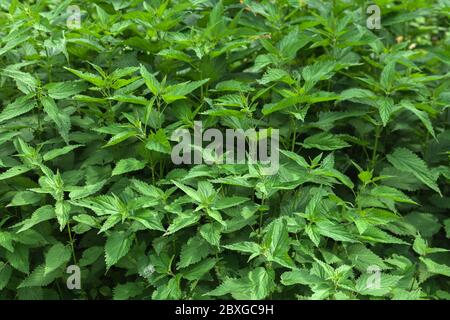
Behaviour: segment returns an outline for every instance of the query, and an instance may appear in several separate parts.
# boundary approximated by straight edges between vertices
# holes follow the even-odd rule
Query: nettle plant
[[[450,130],[449,126],[450,82],[449,1],[445,0],[366,1],[266,0],[258,1],[174,0],[170,1],[6,0],[0,2],[0,299],[446,299],[450,297],[450,216]],[[195,121],[201,121],[205,130],[279,130],[279,170],[273,175],[264,175],[258,163],[175,164],[171,161],[172,133],[180,129],[193,131]],[[380,7],[380,29],[368,29],[366,8],[373,5]]]

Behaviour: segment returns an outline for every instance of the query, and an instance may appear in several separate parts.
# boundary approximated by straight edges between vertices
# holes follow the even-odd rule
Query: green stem
[[[153,160],[151,160],[151,168],[152,182],[154,186],[156,182],[155,177],[155,163],[154,165]]]
[[[294,152],[295,148],[296,138],[297,132],[297,128],[294,118],[293,121],[294,129],[292,143],[291,147],[291,151]]]
[[[75,254],[73,237],[72,237],[70,224],[71,223],[67,222],[68,235],[69,235],[70,242],[72,253],[73,260],[74,264],[77,264],[76,256]]]
[[[371,168],[374,169],[375,167],[377,152],[378,146],[381,130],[379,126],[377,126],[375,130],[375,142],[373,150],[371,164]]]
[[[58,282],[59,281],[55,281],[55,282],[59,296],[62,301],[63,299],[63,295]]]
[[[259,215],[259,223],[258,236],[261,236],[262,231],[263,217],[263,212],[264,211],[260,210]],[[261,201],[261,206],[263,206],[265,201],[265,200],[264,196]]]

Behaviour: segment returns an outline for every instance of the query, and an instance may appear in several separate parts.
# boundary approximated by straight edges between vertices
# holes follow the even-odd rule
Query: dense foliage
[[[450,215],[450,125],[450,71],[449,0],[362,1],[270,0],[160,0],[52,0],[32,1],[2,0],[0,6],[0,299],[445,299],[450,297]],[[280,169],[276,175],[263,175],[258,164],[209,164],[176,165],[171,161],[172,133],[177,128],[193,129],[194,121],[202,121],[205,128],[280,129]],[[366,8],[373,3],[381,8],[381,29],[368,29]],[[81,269],[81,289],[69,289],[66,284],[73,264]],[[81,9],[80,29],[76,26],[77,8]]]

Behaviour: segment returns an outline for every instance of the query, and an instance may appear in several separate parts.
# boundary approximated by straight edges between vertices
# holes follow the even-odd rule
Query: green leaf
[[[73,73],[74,74],[78,77],[95,85],[96,86],[101,88],[105,86],[105,81],[100,77],[91,73],[86,72],[82,72],[71,68],[65,67],[63,68]]]
[[[133,130],[125,130],[127,131],[123,131],[111,137],[107,144],[106,144],[102,147],[108,147],[113,146],[124,141],[129,138],[134,137],[138,134]]]
[[[327,132],[323,132],[321,133],[307,137],[302,144],[304,147],[309,149],[314,148],[321,150],[335,150],[345,148],[351,145],[341,139],[337,136]]]
[[[37,287],[43,287],[48,285],[54,281],[57,277],[58,275],[58,271],[56,270],[52,271],[54,272],[45,273],[45,265],[40,265],[35,268],[31,274],[27,277],[19,284],[18,288]]]
[[[16,244],[14,248],[14,252],[6,251],[6,258],[9,264],[14,268],[26,274],[30,273],[29,272],[30,265],[29,260],[29,251],[28,247],[22,244]]]
[[[99,246],[92,246],[94,247],[90,247],[83,251],[83,252],[82,256],[78,262],[81,268],[82,267],[83,267],[91,265],[97,261],[102,255],[104,251],[103,247]]]
[[[244,242],[240,242],[229,245],[224,245],[223,247],[227,249],[241,252],[248,253],[255,256],[260,255],[262,251],[261,247],[257,243],[246,241]]]
[[[208,223],[203,225],[202,225],[199,230],[201,236],[212,245],[218,247],[220,244],[221,233],[223,228],[221,224],[217,223]]]
[[[415,114],[423,124],[429,133],[436,139],[435,133],[433,127],[433,126],[428,115],[425,111],[418,110],[411,102],[403,100],[400,104],[403,108]]]
[[[252,88],[245,82],[243,82],[235,80],[227,80],[221,82],[216,85],[215,90],[220,91],[232,91],[247,92],[252,91]]]
[[[94,198],[82,199],[74,201],[69,202],[74,205],[88,208],[94,211],[98,216],[107,215],[120,214],[122,209],[127,206],[116,196],[112,196],[102,195]]]
[[[12,119],[29,112],[30,111],[36,107],[36,102],[32,100],[31,101],[29,100],[33,97],[31,95],[27,95],[16,99],[13,103],[8,104],[2,111],[0,114],[0,123],[4,122],[4,121]]]
[[[143,210],[143,211],[130,217],[130,218],[139,222],[147,228],[151,230],[154,230],[165,231],[165,230],[161,222],[161,217],[157,214],[156,213],[151,211],[152,210]]]
[[[350,242],[358,242],[352,234],[348,232],[344,226],[331,221],[325,220],[326,221],[321,221],[316,224],[317,228],[317,231],[322,235],[330,238],[337,241]]]
[[[148,184],[142,181],[133,178],[132,183],[132,187],[137,191],[142,194],[146,196],[157,198],[164,196],[164,192],[160,189],[153,185]]]
[[[64,111],[60,110],[53,99],[49,97],[41,97],[41,102],[45,111],[51,120],[55,123],[57,127],[59,132],[64,140],[68,144],[69,142],[69,133],[71,126],[71,121],[69,116]]]
[[[317,284],[321,282],[321,279],[317,276],[313,274],[311,274],[308,270],[304,269],[301,269],[297,270],[285,272],[281,275],[281,282],[283,285],[288,286],[297,284],[308,285],[313,285]]]
[[[104,185],[106,184],[107,180],[103,180],[96,183],[87,185],[80,187],[75,187],[71,188],[71,190],[69,194],[70,199],[74,200],[79,199],[81,199],[89,196],[101,190]]]
[[[374,98],[375,94],[371,91],[366,89],[356,88],[351,88],[345,90],[340,93],[340,100],[351,100],[355,99]]]
[[[11,252],[14,252],[13,239],[13,238],[12,234],[8,232],[0,231],[0,246]]]
[[[66,246],[61,243],[57,243],[50,248],[45,257],[45,261],[44,276],[52,272],[69,261],[71,257],[71,250]]]
[[[191,60],[190,56],[181,51],[173,49],[163,49],[165,50],[161,50],[158,54],[160,56],[162,56],[167,59],[171,59],[178,60],[186,62],[190,62]]]
[[[199,203],[201,203],[202,202],[200,197],[197,193],[197,191],[179,182],[172,180],[173,185],[174,184],[180,189],[184,192],[191,198],[195,201]]]
[[[108,217],[98,232],[99,234],[108,230],[114,226],[120,221],[122,220],[122,218],[119,214],[115,214]]]
[[[394,107],[394,102],[392,98],[386,97],[381,97],[377,99],[378,108],[381,119],[384,127],[386,126],[389,120],[389,119]]]
[[[291,60],[295,59],[296,54],[298,50],[299,50],[311,41],[311,37],[305,33],[301,33],[297,30],[293,30],[286,35],[278,44],[279,50],[282,56],[287,60]]]
[[[192,264],[196,263],[200,261],[208,255],[210,251],[208,243],[200,237],[196,236],[191,238],[182,246],[180,254],[180,260],[177,265],[177,269],[184,268]]]
[[[438,218],[434,215],[429,213],[416,212],[412,212],[404,217],[404,218],[407,223],[410,224],[425,238],[432,237],[439,232],[442,226]]]
[[[129,252],[132,242],[131,238],[126,232],[122,231],[117,231],[119,232],[115,232],[108,236],[105,246],[105,260],[107,269],[109,269],[115,264],[123,257]]]
[[[27,31],[23,29],[21,30],[15,30],[17,36],[16,36],[12,38],[5,44],[3,48],[0,49],[0,56],[10,51],[22,43],[26,41],[30,38],[30,34],[23,34],[23,31]]]
[[[165,93],[162,96],[165,102],[169,104],[177,100],[184,99],[185,99],[187,95],[209,81],[209,79],[202,79],[204,80],[197,81],[180,83],[175,85],[169,86],[165,89]]]
[[[196,213],[182,213],[184,214],[179,214],[172,222],[169,226],[165,234],[168,235],[176,232],[182,229],[190,226],[196,223],[200,218],[200,214]]]
[[[66,154],[82,146],[84,146],[80,144],[76,145],[71,145],[60,148],[54,149],[47,152],[43,155],[43,160],[46,161],[52,160],[58,157]]]
[[[63,82],[49,83],[44,86],[48,91],[48,95],[52,98],[57,100],[66,99],[79,93],[87,89],[87,85],[81,81],[65,81]]]
[[[142,105],[146,105],[150,102],[143,97],[141,97],[130,95],[115,95],[109,99],[121,102]]]
[[[332,75],[337,62],[332,61],[319,61],[311,65],[309,65],[303,68],[302,72],[302,76],[305,81],[305,88],[307,92],[319,81],[329,79]]]
[[[162,89],[160,84],[153,74],[149,73],[146,68],[142,65],[141,64],[140,71],[140,72],[145,81],[145,83],[148,88],[155,96],[159,95]]]
[[[269,261],[273,261],[278,263],[286,267],[291,268],[296,267],[288,254],[290,247],[290,240],[287,229],[285,219],[279,218],[270,223],[265,232],[262,243],[263,249],[268,249],[268,253],[267,257]]]
[[[377,243],[403,244],[407,246],[408,243],[400,239],[395,237],[384,231],[378,228],[374,227],[368,227],[363,233],[360,237],[362,239],[367,241],[371,241]]]
[[[39,84],[39,81],[35,77],[28,73],[24,72],[11,68],[6,68],[0,73],[4,76],[9,77],[15,80],[17,85],[18,89],[24,93],[27,94],[35,92]]]
[[[77,101],[96,104],[105,104],[109,101],[107,99],[103,98],[94,97],[85,95],[78,94],[74,96],[73,95],[73,99]]]
[[[269,68],[263,76],[258,82],[261,84],[267,84],[271,82],[278,81],[283,79],[290,78],[288,73],[284,70],[283,69]]]
[[[39,208],[33,212],[32,216],[28,219],[23,220],[22,222],[14,226],[21,226],[17,233],[19,233],[29,229],[38,224],[44,221],[46,221],[52,219],[56,217],[55,215],[54,208],[50,205],[46,205],[44,206]]]
[[[398,148],[392,153],[387,155],[388,161],[396,168],[401,171],[409,173],[413,175],[422,182],[435,191],[441,194],[438,186],[436,182],[437,178],[435,174],[431,172],[427,166],[424,161],[411,151],[405,148]]]
[[[391,199],[397,202],[407,203],[412,204],[417,204],[416,202],[412,200],[406,195],[402,192],[401,191],[391,187],[385,186],[375,186],[371,191],[371,195],[375,196],[375,197]]]
[[[264,268],[258,267],[248,273],[247,277],[242,279],[227,279],[218,287],[212,291],[208,292],[207,295],[212,296],[222,296],[230,293],[234,299],[260,300],[266,298],[272,290],[273,277]]]
[[[285,155],[289,158],[293,160],[299,165],[304,168],[308,168],[309,166],[309,165],[305,159],[301,156],[293,152],[284,150],[280,150],[281,153]]]
[[[115,287],[113,291],[113,300],[128,300],[133,298],[143,293],[145,288],[144,284],[140,283],[132,282],[128,282],[124,284],[120,284]]]
[[[248,198],[244,197],[236,196],[232,196],[234,197],[228,197],[222,198],[216,201],[212,209],[221,210],[239,205],[244,203],[249,200]]]
[[[7,285],[11,277],[13,269],[8,265],[3,262],[0,262],[0,290],[3,290]]]
[[[400,280],[402,276],[393,275],[373,272],[374,273],[364,273],[360,276],[356,282],[356,288],[357,292],[363,295],[368,295],[380,297],[384,296],[390,293]],[[377,281],[377,277],[379,277],[379,282]]]
[[[387,91],[389,91],[392,87],[395,77],[396,70],[395,69],[395,61],[389,61],[385,67],[384,67],[380,76],[380,83],[383,88]]]
[[[159,129],[154,133],[150,134],[150,135],[146,144],[146,148],[150,150],[156,151],[161,153],[170,154],[171,152],[171,148],[170,143],[163,129]]]
[[[71,207],[69,203],[65,201],[57,201],[55,205],[55,214],[57,219],[60,226],[60,231],[62,231],[67,224],[69,220],[69,213],[71,209]]]
[[[444,226],[446,234],[446,237],[449,238],[450,238],[450,217],[449,219],[445,219],[444,222]]]
[[[88,38],[69,38],[65,40],[69,43],[73,43],[80,47],[84,47],[89,49],[94,50],[100,53],[100,52],[105,51],[105,48],[98,43],[99,42],[93,39],[96,39],[91,37],[90,39]],[[91,75],[86,73],[82,76],[79,76],[82,78],[87,76],[85,75]],[[69,68],[65,68],[70,71]],[[93,65],[92,63],[89,64]]]
[[[249,278],[252,290],[250,295],[250,299],[255,300],[260,300],[266,298],[272,290],[273,277],[264,267],[259,267],[249,272],[248,277]]]
[[[370,266],[377,266],[380,270],[388,268],[381,258],[363,245],[361,244],[356,244],[351,246],[347,250],[348,257],[350,261],[354,264],[357,269],[362,272],[366,272]]]
[[[352,181],[348,177],[337,170],[336,170],[332,168],[328,168],[326,169],[317,169],[313,171],[313,174],[316,175],[331,177],[338,179],[339,181],[349,188],[352,189],[354,188],[354,185]]]
[[[85,214],[81,214],[79,215],[73,216],[73,220],[82,224],[84,224],[94,228],[99,226],[99,224],[97,220],[93,217],[89,215]]]
[[[434,274],[444,275],[445,276],[450,277],[450,267],[446,265],[437,263],[434,261],[428,258],[421,257],[419,258],[426,266],[428,271]]]
[[[195,265],[188,268],[182,271],[183,278],[184,278],[191,281],[199,280],[216,265],[217,261],[216,259],[212,258],[208,259],[206,259],[200,262]]]
[[[119,175],[126,173],[140,170],[144,168],[145,168],[146,164],[145,162],[132,158],[127,158],[129,159],[123,159],[118,162],[116,166],[113,170],[112,172],[112,176]]]
[[[41,195],[38,194],[34,192],[28,191],[18,191],[20,192],[16,192],[12,200],[11,201],[6,207],[20,206],[30,205],[38,203],[41,199]]]
[[[292,96],[285,98],[275,103],[269,104],[264,105],[264,106],[262,110],[263,115],[268,115],[270,114],[290,107],[303,102],[307,100],[305,96]]]

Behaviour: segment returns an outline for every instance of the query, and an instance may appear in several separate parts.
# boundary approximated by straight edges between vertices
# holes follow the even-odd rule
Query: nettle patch
[[[448,252],[450,231],[450,130],[449,126],[450,82],[449,2],[445,0],[377,1],[301,1],[131,0],[115,1],[3,0],[0,5],[0,299],[436,299],[449,299],[450,256]],[[205,132],[256,132],[228,150],[239,153],[244,145],[243,161],[216,161],[219,155],[207,151],[210,161],[171,161],[180,139],[174,132],[193,133],[198,120]],[[248,162],[249,145],[276,137],[277,145],[263,160],[277,161],[277,170],[268,175],[260,161]],[[202,156],[203,142],[212,140],[213,133],[194,150]]]

